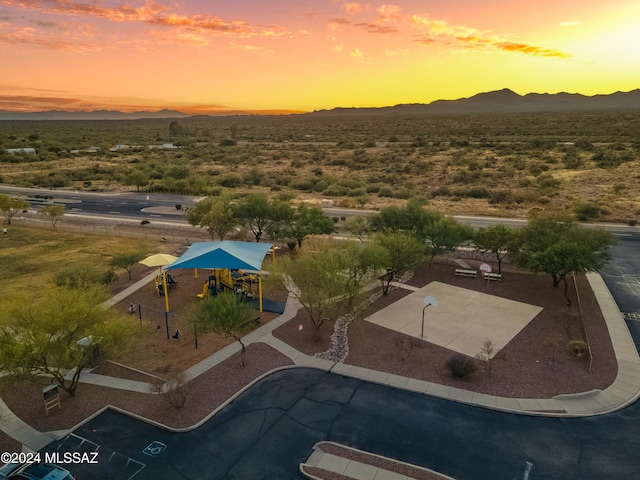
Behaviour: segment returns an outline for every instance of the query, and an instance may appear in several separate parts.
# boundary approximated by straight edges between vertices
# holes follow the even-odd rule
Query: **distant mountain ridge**
[[[0,110],[0,120],[123,120],[148,119],[173,118],[183,118],[191,115],[173,110],[164,109],[156,112],[143,111],[128,113],[112,110],[76,111],[73,112],[54,110],[38,112],[17,112],[4,110]]]
[[[453,100],[437,100],[427,104],[402,104],[385,107],[340,107],[328,110],[317,110],[303,115],[352,114],[453,114],[478,113],[532,113],[573,111],[640,110],[640,88],[627,92],[619,92],[590,96],[563,92],[555,94],[541,93],[531,93],[520,95],[507,88],[499,90],[481,93],[470,97]],[[75,112],[53,110],[40,112],[19,112],[0,110],[0,120],[125,120],[198,117],[241,115],[250,115],[244,111],[222,112],[218,115],[193,115],[178,111],[165,109],[155,112],[144,111],[129,113],[111,110],[103,110]]]
[[[522,96],[505,87],[505,89],[477,94],[471,97],[454,100],[437,100],[428,104],[401,104],[389,107],[369,108],[339,108],[312,112],[311,115],[332,114],[365,114],[369,113],[408,114],[453,114],[476,113],[532,113],[572,111],[634,110],[640,109],[640,88],[627,92],[616,92],[612,94],[588,96],[580,94],[561,93],[551,94],[529,93]]]

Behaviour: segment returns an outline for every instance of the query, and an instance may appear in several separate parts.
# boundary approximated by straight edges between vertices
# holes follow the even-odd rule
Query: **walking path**
[[[618,372],[616,380],[604,390],[596,390],[575,394],[560,395],[550,399],[532,399],[497,397],[364,368],[320,359],[304,354],[293,347],[275,338],[272,331],[296,316],[299,306],[297,300],[290,294],[283,314],[249,334],[243,339],[246,344],[261,342],[269,345],[292,360],[296,366],[312,367],[351,377],[439,397],[459,402],[520,414],[552,416],[587,416],[608,413],[625,407],[640,398],[640,357],[621,313],[600,275],[592,272],[587,277],[605,319],[618,363]],[[1,427],[4,432],[23,444],[24,448],[36,451],[57,438],[54,432],[41,434],[14,415],[0,398],[0,411]],[[82,382],[137,392],[150,393],[150,385],[146,383],[83,372],[81,376]],[[188,369],[185,373],[191,380],[239,351],[239,345],[235,342]],[[149,283],[155,276],[155,272],[114,297],[107,303],[113,306],[137,289]],[[402,288],[414,289],[413,287],[397,284]]]

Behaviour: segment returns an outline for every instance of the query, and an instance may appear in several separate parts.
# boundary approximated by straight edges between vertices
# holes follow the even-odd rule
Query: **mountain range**
[[[629,92],[617,92],[612,94],[588,96],[580,94],[561,93],[551,94],[530,93],[525,95],[520,95],[509,89],[505,89],[477,94],[471,97],[454,100],[437,100],[428,104],[402,104],[388,107],[372,108],[340,108],[316,111],[312,114],[334,114],[338,113],[351,114],[383,113],[396,114],[458,114],[481,113],[533,113],[552,112],[622,110],[640,110],[640,88]]]
[[[640,88],[627,92],[619,92],[589,96],[562,92],[557,94],[539,93],[531,93],[520,95],[507,88],[500,90],[482,93],[466,98],[454,100],[437,100],[427,104],[401,104],[387,107],[351,108],[340,107],[328,110],[317,110],[303,115],[331,115],[394,114],[454,114],[477,113],[538,113],[547,112],[640,110]],[[179,111],[166,109],[155,112],[143,111],[131,113],[109,110],[101,110],[81,112],[74,112],[53,110],[40,112],[17,112],[0,110],[0,120],[126,120],[164,118],[183,118],[193,116]],[[237,110],[233,115],[246,115],[250,114]],[[230,112],[219,114],[229,116]],[[208,115],[197,115],[202,118]]]

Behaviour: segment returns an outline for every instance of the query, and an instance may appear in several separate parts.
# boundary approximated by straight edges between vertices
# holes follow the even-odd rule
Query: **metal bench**
[[[497,273],[484,272],[484,279],[489,281],[493,281],[500,282],[501,280],[501,274]]]
[[[461,269],[457,269],[456,268],[455,273],[456,276],[460,276],[476,278],[477,274],[477,270]]]

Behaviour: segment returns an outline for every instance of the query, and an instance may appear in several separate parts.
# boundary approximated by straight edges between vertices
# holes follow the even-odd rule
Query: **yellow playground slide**
[[[204,298],[208,296],[209,294],[209,281],[205,282],[203,288],[202,293],[197,294],[197,297],[200,298]]]

